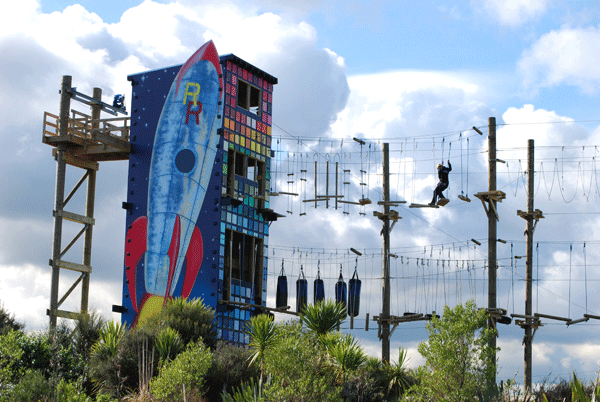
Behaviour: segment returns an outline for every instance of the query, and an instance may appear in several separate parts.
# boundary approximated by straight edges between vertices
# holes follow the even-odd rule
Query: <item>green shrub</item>
[[[190,343],[185,351],[181,353],[172,361],[163,366],[158,376],[150,382],[150,389],[152,394],[161,401],[184,400],[184,393],[188,395],[192,393],[197,395],[203,391],[204,381],[204,377],[211,366],[212,360],[212,355],[208,348],[201,342]]]
[[[213,353],[212,365],[206,376],[206,383],[208,390],[206,396],[206,400],[211,401],[218,401],[223,390],[231,393],[249,379],[253,379],[258,382],[260,371],[258,365],[248,365],[248,363],[251,353],[247,348],[229,344],[223,341],[219,341]]]
[[[196,342],[201,339],[204,344],[212,348],[216,345],[217,337],[216,328],[214,324],[214,310],[204,304],[203,299],[192,299],[175,298],[169,300],[160,313],[155,316],[148,319],[144,326],[149,328],[153,328],[157,332],[166,327],[172,328],[178,332],[184,345]]]
[[[339,390],[336,386],[336,372],[331,369],[324,346],[319,342],[316,335],[311,332],[303,332],[300,321],[277,325],[281,335],[281,340],[265,354],[265,372],[270,381],[266,384],[264,392],[266,399],[270,401],[306,402],[313,401],[340,401]]]
[[[427,326],[429,337],[427,341],[420,344],[418,350],[427,362],[425,366],[418,370],[420,383],[414,387],[414,392],[425,400],[449,401],[454,402],[477,400],[477,395],[485,395],[487,387],[495,376],[496,365],[492,358],[494,351],[490,346],[490,339],[496,336],[496,330],[487,327],[487,315],[484,310],[478,310],[474,302],[470,300],[464,306],[459,304],[453,310],[446,305],[441,319],[434,316]]]
[[[50,400],[51,387],[48,381],[40,370],[29,370],[25,374],[9,393],[9,397],[5,400],[13,402],[29,402],[36,401],[45,402]]]

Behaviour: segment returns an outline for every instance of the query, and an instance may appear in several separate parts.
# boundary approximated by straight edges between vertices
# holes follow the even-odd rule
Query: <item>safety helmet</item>
[[[437,166],[437,169],[439,169],[443,166],[442,165],[440,162]]]

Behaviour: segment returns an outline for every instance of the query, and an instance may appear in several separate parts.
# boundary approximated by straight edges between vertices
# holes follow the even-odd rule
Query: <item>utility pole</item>
[[[527,171],[528,179],[528,201],[526,237],[526,284],[525,313],[526,316],[532,316],[532,259],[533,255],[534,207],[534,139],[528,140],[528,167]],[[531,390],[532,380],[532,325],[528,323],[525,327],[524,352],[524,385],[526,392]]]
[[[390,199],[389,170],[389,143],[383,143],[383,207],[384,211],[382,216],[383,224],[383,289],[382,312],[380,317],[382,346],[382,361],[390,363],[390,274],[389,270],[390,262],[390,222],[390,207],[389,203]]]
[[[490,208],[488,215],[488,307],[489,311],[494,311],[491,309],[496,309],[496,297],[497,290],[496,286],[497,262],[497,215],[490,212],[497,211],[495,198],[491,197],[489,200]],[[488,190],[491,194],[496,191],[496,122],[495,117],[488,117],[488,142],[489,164]],[[492,360],[495,367],[496,364],[496,337],[494,336],[490,341],[490,346],[493,351]],[[494,318],[490,316],[488,326],[495,329]],[[496,380],[496,371],[494,371],[493,383],[495,386]]]

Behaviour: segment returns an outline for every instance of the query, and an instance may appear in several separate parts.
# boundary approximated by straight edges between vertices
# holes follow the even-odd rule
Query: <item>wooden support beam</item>
[[[570,318],[557,316],[539,313],[535,313],[534,316],[537,318],[543,318],[561,321],[567,322],[571,320]]]
[[[574,320],[570,320],[565,324],[568,326],[579,323],[584,322],[586,322],[590,319],[587,317],[583,317],[585,318],[582,318]]]
[[[597,315],[585,314],[584,315],[585,318],[589,318],[593,319],[600,320],[600,316]]]
[[[92,271],[92,267],[90,266],[85,265],[71,262],[62,260],[58,259],[60,260],[56,260],[56,266],[74,271],[86,273],[91,273]],[[51,259],[51,264],[49,265],[52,265],[52,261]]]
[[[286,311],[291,307],[286,306],[279,308],[273,308],[260,305],[247,303],[239,302],[225,300],[221,300],[217,302],[220,304],[231,305],[236,306],[242,309],[247,310],[254,308],[254,309],[258,309],[270,312],[276,312],[299,316],[299,313],[292,311]]]
[[[70,221],[87,225],[93,225],[95,224],[95,220],[86,216],[62,210],[58,210],[60,211],[54,211],[54,214]]]
[[[55,317],[65,318],[69,319],[76,320],[80,317],[81,317],[81,313],[72,312],[61,310],[55,309],[52,314]],[[50,312],[52,311],[49,309],[47,309],[47,315],[51,316]]]

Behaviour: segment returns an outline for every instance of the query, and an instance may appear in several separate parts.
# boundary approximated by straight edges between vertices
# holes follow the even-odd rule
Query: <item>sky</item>
[[[59,1],[24,0],[10,3],[0,17],[0,190],[0,300],[30,331],[46,328],[49,303],[54,191],[56,167],[49,147],[41,142],[44,111],[58,114],[61,77],[70,74],[78,91],[90,94],[93,87],[101,87],[107,103],[114,94],[125,94],[127,105],[132,91],[126,75],[182,63],[210,38],[221,54],[234,54],[278,78],[273,103],[275,166],[273,189],[298,193],[298,197],[274,197],[272,208],[287,216],[271,224],[269,242],[268,305],[274,305],[274,286],[283,262],[292,286],[301,264],[310,282],[320,269],[330,295],[342,264],[346,282],[355,269],[362,280],[361,311],[352,332],[366,351],[375,356],[382,353],[374,321],[365,332],[365,314],[378,315],[381,307],[381,223],[373,214],[382,195],[382,143],[390,143],[392,198],[408,202],[393,208],[402,216],[391,233],[392,263],[392,315],[411,311],[430,313],[474,298],[480,308],[487,306],[487,217],[475,193],[488,190],[487,118],[496,117],[498,158],[498,188],[507,194],[499,205],[498,237],[508,242],[498,244],[498,306],[517,314],[524,314],[525,258],[525,222],[516,212],[527,209],[527,139],[535,139],[535,207],[544,213],[535,230],[533,312],[580,319],[584,313],[600,316],[600,302],[595,296],[600,254],[599,188],[597,159],[600,140],[600,5],[598,1],[496,0],[437,2],[377,1],[285,1],[265,0],[225,1]],[[126,199],[127,165],[123,162],[103,162],[98,173],[92,266],[90,305],[109,319],[120,319],[110,308],[121,301],[125,215],[120,205]],[[594,379],[600,363],[600,338],[597,319],[567,327],[563,321],[544,319],[533,340],[533,382],[569,377],[573,370],[584,379]],[[513,324],[499,327],[499,379],[523,380],[523,329]],[[325,163],[330,161],[330,187],[334,181],[334,162],[340,162],[340,190],[348,200],[367,196],[375,202],[367,207],[315,205],[301,200],[313,198],[314,161],[318,162],[318,193],[325,192]],[[428,337],[424,321],[399,324],[391,337],[393,361],[400,346],[408,350],[411,367],[424,363],[416,348]],[[439,209],[409,209],[409,203],[428,203],[435,181],[435,164],[451,159],[449,205]],[[72,168],[67,179],[67,188],[77,182],[80,172]],[[75,278],[61,273],[61,290]],[[68,309],[78,305],[76,294],[64,303]],[[469,204],[456,198],[461,192],[473,200]],[[73,198],[73,208],[82,207],[84,200]],[[353,136],[367,141],[362,151]],[[357,261],[349,247],[362,251]]]

